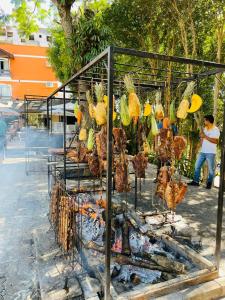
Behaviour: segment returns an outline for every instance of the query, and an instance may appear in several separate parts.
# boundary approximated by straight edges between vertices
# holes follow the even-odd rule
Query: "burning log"
[[[126,216],[128,220],[135,229],[143,233],[146,233],[147,231],[145,224],[145,221],[140,218],[134,211],[129,210],[129,211],[126,215]]]
[[[185,265],[177,261],[172,260],[165,255],[152,254],[146,253],[139,253],[134,255],[150,261],[164,268],[169,272],[177,273],[180,274],[184,274],[185,272]]]
[[[131,253],[131,251],[129,243],[129,227],[127,222],[123,222],[125,223],[122,226],[122,253],[127,254],[125,255],[130,255]]]
[[[140,260],[135,260],[126,256],[124,256],[120,254],[118,254],[114,259],[113,257],[113,261],[121,265],[131,265],[136,266],[142,268],[161,271],[163,272],[174,273],[182,274],[176,270],[172,270],[172,268],[168,268],[164,266],[161,266],[153,262],[144,261]]]
[[[140,254],[140,260],[135,260],[122,254],[118,253],[112,251],[113,255],[114,255],[112,259],[114,262],[123,265],[131,265],[143,268],[154,270],[158,270],[163,272],[172,273],[182,274],[185,273],[185,266],[181,263],[172,261],[163,256],[154,254],[150,256],[155,256],[151,260],[151,262],[146,260],[143,260],[143,254]],[[105,252],[105,248],[91,241],[91,242],[86,243],[85,248],[100,252],[104,254]],[[149,259],[148,255],[145,257]],[[134,254],[138,257],[139,255]]]

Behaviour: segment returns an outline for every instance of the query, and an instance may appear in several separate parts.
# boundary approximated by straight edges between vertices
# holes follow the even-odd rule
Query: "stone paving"
[[[19,148],[17,144],[11,144],[7,152],[7,156],[3,164],[0,164],[0,177],[1,181],[0,190],[0,300],[40,299],[39,279],[37,277],[36,254],[34,244],[34,232],[40,230],[44,231],[49,228],[48,217],[48,206],[49,202],[47,192],[47,177],[45,172],[30,173],[27,177],[25,170],[25,165],[24,152],[21,144]],[[183,216],[202,234],[204,247],[202,253],[212,260],[213,258],[215,241],[217,196],[218,191],[215,187],[210,191],[206,190],[202,187],[198,188],[193,187],[189,189],[187,196],[184,202],[177,207],[177,212]],[[152,179],[156,171],[152,165],[148,171],[148,175],[142,188],[141,198],[139,199],[138,208],[145,210],[149,210],[159,203],[152,202],[154,190],[155,186]],[[225,271],[225,231],[223,230],[222,257],[222,266],[221,271]],[[224,217],[223,229],[225,229],[225,215]]]

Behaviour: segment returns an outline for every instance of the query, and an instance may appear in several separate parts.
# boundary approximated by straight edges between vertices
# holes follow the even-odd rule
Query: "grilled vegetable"
[[[82,141],[86,141],[87,137],[87,133],[86,129],[82,128],[80,130],[79,136],[79,140]]]
[[[170,121],[168,117],[165,117],[163,120],[163,127],[164,129],[168,129],[170,125]]]
[[[104,101],[103,103],[104,91],[104,87],[102,83],[96,83],[95,88],[95,92],[97,100],[98,103],[94,109],[94,113],[97,124],[98,125],[103,125],[107,122],[106,109]]]
[[[191,95],[193,92],[195,86],[195,82],[191,81],[187,86],[182,96],[182,100],[178,108],[177,115],[177,117],[181,119],[185,119],[187,117],[189,108],[189,102],[188,100]]]
[[[199,95],[195,94],[193,94],[191,98],[191,107],[189,108],[188,113],[194,113],[199,110],[202,105],[203,102],[201,97]]]
[[[178,108],[177,114],[177,118],[181,119],[185,119],[187,117],[188,113],[189,105],[189,101],[187,99],[183,99],[180,104]]]
[[[153,135],[154,136],[158,135],[159,133],[159,131],[156,120],[153,114],[151,116],[151,132]]]
[[[172,124],[176,122],[176,118],[175,107],[175,100],[173,100],[170,105],[169,111],[169,115],[170,123]]]
[[[77,121],[78,125],[81,125],[82,117],[82,112],[79,110],[78,109],[77,116]]]
[[[129,113],[129,111],[127,103],[127,99],[126,95],[124,95],[121,97],[120,106],[120,113],[121,121],[124,126],[128,126],[130,124],[131,120]]]
[[[164,116],[164,112],[163,107],[161,103],[161,93],[159,90],[156,94],[156,103],[155,112],[155,116],[157,120],[162,120]]]
[[[95,112],[94,107],[93,100],[91,96],[90,91],[87,91],[86,94],[86,98],[88,102],[88,108],[90,117],[93,119],[95,118]]]
[[[147,140],[143,143],[143,146],[144,154],[147,155],[150,153],[150,146]]]
[[[93,150],[95,139],[94,129],[93,131],[92,127],[89,131],[88,135],[87,148],[89,151]]]
[[[102,125],[106,124],[107,120],[106,110],[105,105],[103,102],[98,102],[95,108],[94,109],[95,113],[93,114],[95,114],[95,118],[97,123],[97,125]]]
[[[79,110],[79,106],[78,102],[75,102],[74,107],[74,115],[77,119],[78,112]]]
[[[105,106],[107,109],[108,101],[108,96],[104,95],[103,98],[104,104],[105,102]]]
[[[146,117],[150,115],[152,111],[151,105],[147,102],[146,104],[145,102],[144,109],[144,114],[142,114]]]
[[[140,117],[141,109],[140,102],[138,97],[136,94],[134,84],[132,78],[128,75],[126,75],[124,79],[124,81],[127,91],[129,95],[128,100],[128,104],[129,114],[131,118]]]

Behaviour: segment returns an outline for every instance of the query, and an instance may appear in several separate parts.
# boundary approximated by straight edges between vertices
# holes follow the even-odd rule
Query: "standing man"
[[[5,148],[6,138],[7,125],[3,118],[2,113],[0,113],[0,163],[4,158],[4,152]]]
[[[203,131],[203,132],[200,133],[200,136],[202,144],[201,149],[196,161],[195,168],[194,177],[192,182],[188,183],[188,185],[195,186],[199,186],[200,177],[201,171],[201,169],[205,161],[207,161],[209,173],[206,187],[207,189],[211,189],[213,181],[214,175],[214,170],[215,160],[217,145],[219,141],[220,132],[218,128],[214,125],[214,117],[211,115],[206,115],[204,118],[204,123],[205,127]]]

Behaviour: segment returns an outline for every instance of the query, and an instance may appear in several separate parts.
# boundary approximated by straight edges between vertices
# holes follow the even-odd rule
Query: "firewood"
[[[120,254],[119,254],[115,257],[114,256],[113,261],[121,265],[131,265],[136,266],[142,268],[153,270],[156,270],[164,272],[171,272],[171,271],[164,267],[157,265],[157,264],[146,261],[139,260],[135,260],[126,256],[124,256]]]
[[[184,266],[183,264],[179,263],[176,264],[174,269],[169,265],[167,265],[164,261],[164,266],[163,263],[163,258],[161,258],[161,263],[162,265],[160,265],[152,260],[151,262],[144,260],[135,260],[131,258],[119,253],[115,253],[112,251],[113,254],[112,261],[122,265],[131,265],[139,267],[153,270],[157,270],[170,273],[176,273],[180,274],[185,273]],[[104,254],[105,252],[105,248],[101,246],[99,246],[95,243],[91,241],[92,242],[88,242],[85,246],[85,248],[94,250]],[[158,258],[157,262],[160,262]],[[156,262],[156,257],[155,256],[155,260]]]
[[[177,261],[171,259],[166,256],[162,255],[145,253],[139,253],[134,255],[150,261],[166,269],[170,272],[181,274],[185,273],[185,265]]]
[[[129,227],[127,222],[124,222],[123,226],[122,227],[122,253],[129,255],[130,255],[131,251],[129,243]]]

